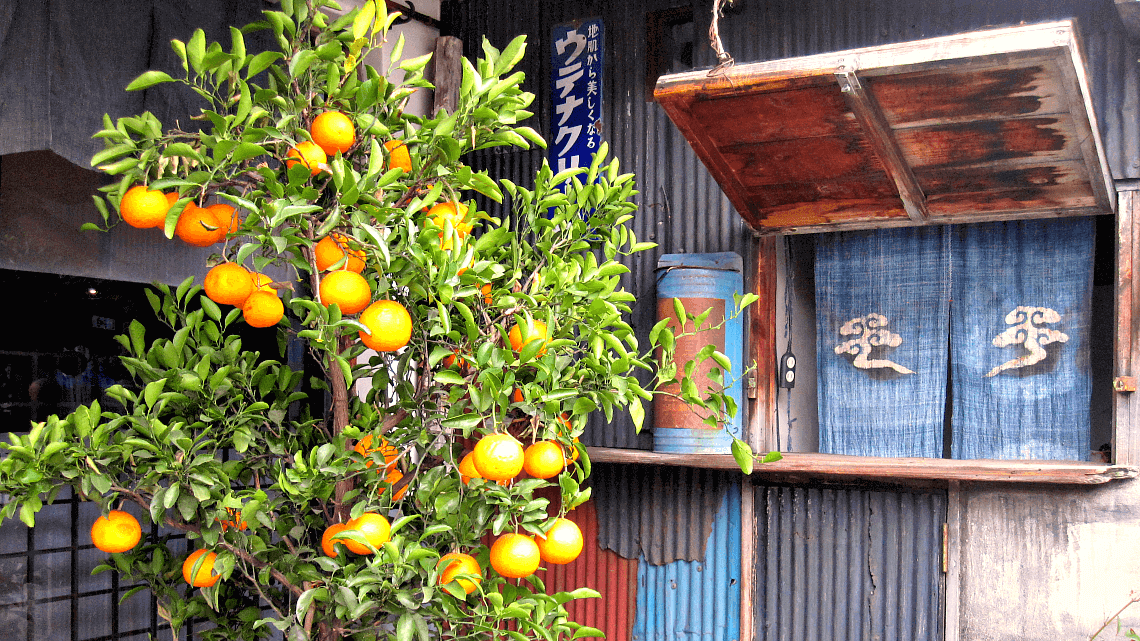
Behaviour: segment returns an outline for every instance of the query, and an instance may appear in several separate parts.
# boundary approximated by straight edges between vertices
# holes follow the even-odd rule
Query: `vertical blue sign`
[[[551,123],[552,143],[549,147],[549,159],[556,173],[569,168],[588,167],[601,141],[602,101],[602,77],[604,29],[601,17],[584,22],[558,25],[553,28],[552,73],[553,110]]]

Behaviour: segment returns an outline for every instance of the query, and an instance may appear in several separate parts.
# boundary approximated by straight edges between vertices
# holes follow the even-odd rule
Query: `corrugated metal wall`
[[[755,557],[754,626],[756,640],[806,641],[831,640],[921,641],[942,639],[942,527],[946,517],[946,492],[938,490],[924,491],[897,489],[797,487],[755,485],[754,494],[756,521]]]
[[[705,543],[704,561],[676,561],[663,565],[653,565],[643,560],[638,566],[637,615],[632,637],[634,641],[680,640],[703,641],[735,641],[740,638],[741,516],[740,481],[738,477],[729,483],[715,516],[711,533]]]
[[[658,242],[660,247],[632,259],[625,286],[642,300],[633,313],[633,325],[646,333],[654,321],[654,268],[661,253],[735,251],[750,260],[749,232],[678,131],[655,103],[645,101],[646,13],[688,4],[680,0],[632,0],[625,2],[546,0],[469,0],[443,3],[444,26],[464,40],[467,55],[477,55],[483,34],[500,48],[518,34],[528,34],[528,55],[520,67],[527,73],[527,88],[537,94],[531,125],[548,134],[551,107],[549,35],[552,25],[601,15],[606,29],[604,82],[603,136],[625,169],[637,174],[639,211],[632,225],[639,239]],[[738,62],[758,61],[951,34],[992,26],[1077,17],[1082,33],[1095,108],[1112,173],[1117,178],[1140,178],[1140,92],[1137,69],[1140,47],[1126,34],[1111,0],[1009,0],[1001,2],[986,0],[737,0],[719,23],[725,46]],[[542,159],[543,152],[512,152],[496,147],[471,161],[497,175],[528,184]],[[630,422],[623,417],[609,424],[592,421],[583,441],[590,445],[643,449],[652,449],[649,434],[635,435]],[[711,2],[694,2],[695,66],[710,67],[714,58],[704,35],[709,23]]]
[[[603,630],[610,641],[630,639],[635,617],[634,606],[637,590],[638,560],[623,558],[613,551],[602,549],[598,544],[598,520],[594,502],[590,501],[572,511],[567,516],[582,529],[585,544],[582,554],[573,562],[563,566],[548,564],[542,578],[549,594],[586,587],[597,590],[601,595],[601,599],[579,599],[566,604],[571,621]]]

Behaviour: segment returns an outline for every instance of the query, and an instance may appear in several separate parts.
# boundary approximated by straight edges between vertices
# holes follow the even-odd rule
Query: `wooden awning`
[[[760,233],[794,233],[826,230],[1111,213],[1115,202],[1111,177],[1100,140],[1075,26],[1071,21],[1059,21],[752,64],[739,64],[713,76],[701,70],[661,77],[654,96],[688,140],[744,219]]]

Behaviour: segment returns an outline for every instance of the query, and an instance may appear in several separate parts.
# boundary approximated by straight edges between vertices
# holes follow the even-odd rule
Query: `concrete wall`
[[[1127,603],[1131,592],[1140,588],[1140,483],[1134,480],[1087,488],[1032,487],[1004,485],[977,485],[958,492],[962,513],[960,521],[961,536],[950,544],[957,547],[961,561],[958,627],[947,631],[946,641],[1008,641],[1049,641],[1087,639],[1109,617]],[[1121,635],[1112,624],[1098,639],[1121,639],[1130,626],[1140,630],[1140,603],[1124,611]]]

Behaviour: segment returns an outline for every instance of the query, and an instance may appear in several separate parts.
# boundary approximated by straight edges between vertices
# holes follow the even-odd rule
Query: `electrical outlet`
[[[780,358],[779,377],[779,387],[789,389],[794,388],[796,375],[796,357],[789,350]]]

